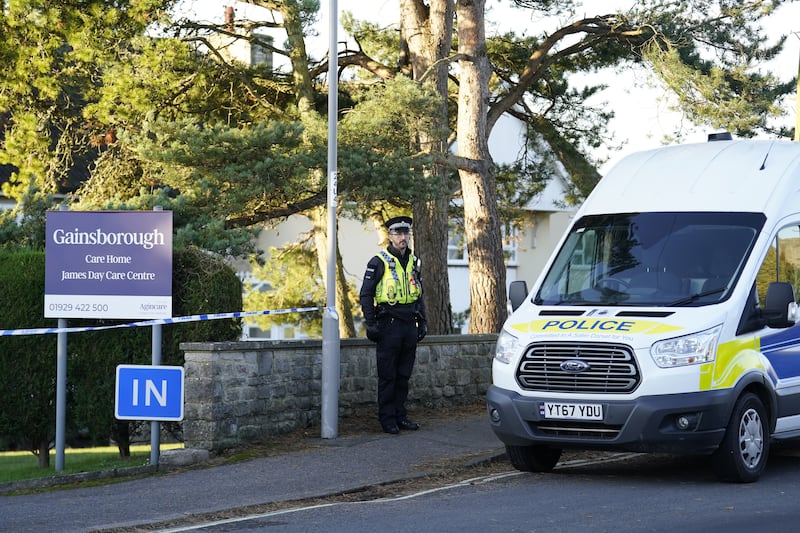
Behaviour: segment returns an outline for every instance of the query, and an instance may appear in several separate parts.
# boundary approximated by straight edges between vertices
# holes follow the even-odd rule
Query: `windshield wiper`
[[[684,297],[668,304],[667,303],[667,307],[680,306],[685,305],[691,303],[700,298],[720,293],[725,291],[727,287],[720,287],[718,288],[712,289],[696,293],[686,297]]]

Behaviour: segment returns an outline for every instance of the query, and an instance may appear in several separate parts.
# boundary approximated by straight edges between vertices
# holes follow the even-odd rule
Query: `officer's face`
[[[404,228],[397,230],[389,230],[389,239],[393,247],[397,250],[403,252],[408,248],[410,236],[410,231]]]

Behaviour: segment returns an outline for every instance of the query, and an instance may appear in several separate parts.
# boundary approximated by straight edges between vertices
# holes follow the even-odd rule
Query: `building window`
[[[466,243],[463,228],[460,224],[454,223],[451,221],[448,232],[448,264],[466,264],[467,260],[467,256]]]
[[[250,49],[251,56],[250,61],[250,66],[264,66],[271,70],[273,66],[273,57],[272,50],[266,46],[253,42]],[[272,45],[274,39],[272,36],[261,34],[254,34],[253,37],[257,40]]]
[[[448,265],[466,265],[468,262],[468,252],[463,227],[460,221],[451,220],[449,225],[448,236]],[[510,224],[503,224],[501,227],[501,234],[503,245],[504,260],[506,265],[517,265],[517,253],[518,229]]]
[[[269,329],[265,330],[261,329],[258,325],[252,324],[245,324],[244,326],[245,332],[244,339],[271,339],[272,335]]]

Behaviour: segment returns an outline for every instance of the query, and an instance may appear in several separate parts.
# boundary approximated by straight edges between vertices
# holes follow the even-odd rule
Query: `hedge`
[[[109,440],[115,440],[123,454],[137,428],[135,423],[115,421],[114,416],[115,367],[120,364],[150,364],[152,360],[152,328],[135,327],[67,334],[67,438],[71,443],[108,444]],[[0,449],[24,448],[37,453],[52,441],[55,431],[56,334],[0,337],[0,389],[3,393],[3,407],[0,411]],[[242,311],[242,285],[235,272],[217,257],[195,248],[173,250],[173,316]],[[0,307],[0,329],[13,329],[55,327],[58,320],[43,318],[45,256],[43,252],[0,252],[0,282],[7,300],[6,305]],[[237,340],[241,333],[241,322],[238,318],[221,320],[188,322],[162,325],[162,365],[183,365],[183,355],[179,348],[180,342]],[[131,322],[124,321],[71,319],[68,326],[110,325]]]

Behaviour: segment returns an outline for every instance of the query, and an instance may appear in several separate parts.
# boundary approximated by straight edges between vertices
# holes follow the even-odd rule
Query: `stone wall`
[[[219,450],[252,442],[300,428],[319,426],[321,421],[322,340],[298,340],[294,341],[256,341],[213,343],[183,343],[180,348],[185,352],[185,390],[183,432],[186,447]],[[445,407],[471,404],[483,398],[491,381],[491,367],[496,335],[428,336],[417,348],[417,359],[411,382],[408,406],[410,412],[419,407]],[[364,339],[342,339],[340,343],[340,382],[338,404],[340,417],[353,415],[376,416],[377,381],[374,344]]]

